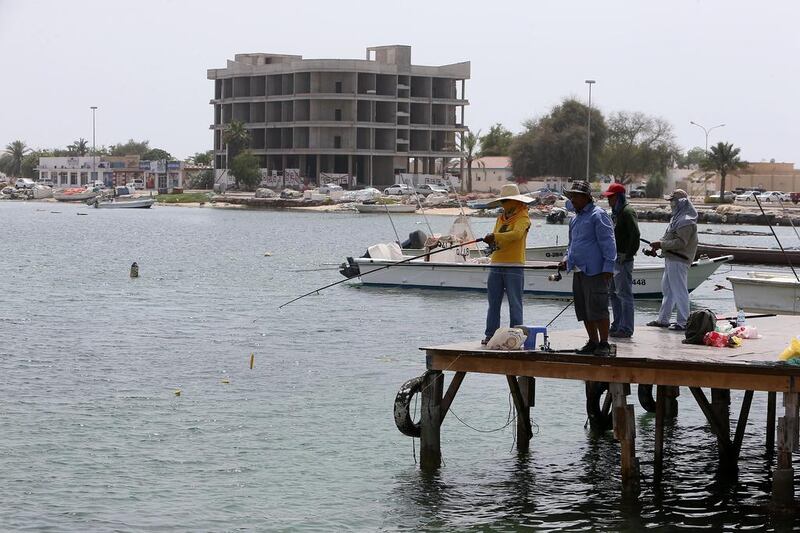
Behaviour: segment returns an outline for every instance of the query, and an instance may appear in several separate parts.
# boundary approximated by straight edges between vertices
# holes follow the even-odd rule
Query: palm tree
[[[85,156],[88,151],[88,141],[82,137],[70,144],[67,148],[70,152],[75,153],[79,156]]]
[[[23,160],[26,154],[30,153],[32,150],[26,145],[24,141],[17,140],[8,144],[5,149],[5,153],[10,157],[10,162],[9,169],[12,176],[19,176],[21,173],[21,168]]]
[[[464,183],[466,192],[472,192],[472,162],[477,158],[476,149],[479,141],[480,131],[476,134],[468,131],[460,133],[459,145],[459,149],[466,164],[467,168],[467,178]]]
[[[250,135],[243,122],[239,121],[232,121],[225,129],[223,133],[223,140],[226,145],[228,145],[228,157],[232,160],[241,150],[249,145],[250,139]]]
[[[712,146],[701,163],[701,168],[704,170],[717,172],[720,176],[720,200],[724,199],[725,185],[725,180],[728,173],[740,169],[746,168],[748,163],[739,159],[740,148],[736,148],[730,143],[719,142],[716,146]]]

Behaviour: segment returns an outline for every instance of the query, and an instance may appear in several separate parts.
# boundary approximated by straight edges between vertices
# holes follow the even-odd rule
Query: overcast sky
[[[90,105],[97,105],[97,145],[145,139],[181,158],[211,148],[213,82],[206,79],[206,69],[223,67],[235,53],[260,52],[298,54],[308,58],[363,58],[367,45],[411,44],[413,64],[436,65],[467,61],[472,62],[472,79],[467,82],[467,123],[473,131],[485,131],[496,121],[517,132],[525,119],[543,114],[567,95],[586,101],[585,79],[596,79],[592,103],[605,113],[626,110],[661,116],[673,124],[678,143],[685,148],[704,145],[704,133],[688,121],[706,125],[727,124],[711,133],[709,144],[724,140],[741,147],[744,159],[796,162],[800,167],[800,2],[793,0],[763,2],[719,0],[621,1],[381,1],[160,1],[138,0],[118,7],[117,2],[0,0],[0,144],[20,138],[33,147],[63,147],[80,137],[92,140]]]

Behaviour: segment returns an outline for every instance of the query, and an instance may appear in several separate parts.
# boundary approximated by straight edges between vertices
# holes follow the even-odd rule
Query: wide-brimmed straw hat
[[[532,197],[520,194],[519,187],[515,184],[507,184],[502,186],[499,197],[493,200],[487,204],[487,207],[498,207],[503,200],[513,200],[528,204],[534,201]]]
[[[563,191],[564,195],[568,196],[575,194],[583,194],[588,196],[591,198],[592,194],[592,190],[591,186],[587,181],[581,180],[576,180],[571,183],[571,188]]]

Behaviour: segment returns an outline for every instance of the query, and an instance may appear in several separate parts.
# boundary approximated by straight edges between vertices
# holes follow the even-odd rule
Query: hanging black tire
[[[656,409],[656,402],[653,395],[653,384],[639,384],[637,388],[637,394],[640,405],[646,411],[650,413],[655,413]]]
[[[411,437],[420,437],[421,431],[419,422],[414,423],[411,412],[411,403],[413,396],[421,392],[424,379],[424,375],[407,380],[401,387],[396,396],[394,404],[394,417],[395,423],[400,432]]]
[[[585,383],[586,397],[586,409],[592,431],[597,432],[604,432],[611,429],[613,425],[610,403],[604,400],[604,393],[610,394],[608,383],[604,382],[592,382],[588,381]]]

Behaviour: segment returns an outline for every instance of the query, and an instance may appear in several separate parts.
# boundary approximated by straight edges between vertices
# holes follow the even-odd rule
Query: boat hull
[[[413,213],[416,211],[417,207],[413,205],[401,204],[355,204],[355,209],[361,213]]]
[[[788,265],[787,260],[787,256],[793,265],[800,265],[800,250],[786,250],[786,256],[780,249],[749,247],[743,247],[720,245],[701,244],[697,247],[697,256],[706,255],[709,257],[715,257],[723,255],[732,255],[734,263]]]
[[[84,190],[80,192],[68,193],[63,190],[54,191],[53,196],[56,200],[61,201],[67,202],[76,201],[84,201],[93,198],[98,195],[98,192],[91,190]]]
[[[396,261],[365,258],[352,259],[360,272],[359,279],[363,285],[392,286],[440,289],[486,290],[488,274],[492,265],[479,263],[451,262],[428,262],[421,260],[415,260],[378,271],[372,272],[382,267],[399,263]],[[562,273],[561,281],[551,281],[547,278],[556,272],[556,264],[551,262],[527,262],[525,268],[524,292],[531,294],[548,297],[572,298],[572,273]],[[662,264],[635,266],[633,276],[633,294],[636,299],[660,299],[663,295],[661,291],[661,280],[664,269]],[[729,261],[731,257],[723,257],[695,262],[689,270],[688,279],[688,287],[691,292],[704,281],[722,264]]]
[[[736,307],[747,312],[785,314],[791,314],[796,315],[800,314],[800,282],[794,279],[783,276],[776,276],[749,272],[749,276],[731,276],[727,277],[733,288]]]
[[[149,198],[144,199],[124,200],[97,202],[93,205],[97,208],[116,209],[126,208],[129,209],[143,209],[150,208],[155,203],[155,199]]]

